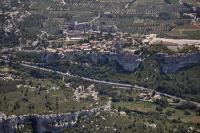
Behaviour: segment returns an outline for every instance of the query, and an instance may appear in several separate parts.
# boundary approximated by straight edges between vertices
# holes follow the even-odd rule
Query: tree
[[[122,109],[120,105],[118,108],[118,112],[120,112]]]
[[[168,116],[171,116],[173,112],[169,110],[168,110],[164,113]]]
[[[176,106],[177,109],[181,109],[182,110],[186,109],[193,110],[197,108],[197,107],[194,103],[190,102],[184,102]]]
[[[163,111],[163,108],[160,106],[156,106],[156,110],[159,111]]]
[[[161,99],[157,99],[153,102],[163,107],[167,107],[169,103],[168,102],[166,98],[159,98]]]
[[[190,111],[189,110],[185,110],[184,113],[186,115],[191,115]]]
[[[14,104],[14,110],[21,108],[20,107],[20,105],[18,101]]]
[[[8,100],[7,99],[6,95],[5,97],[4,95],[4,101]]]
[[[60,108],[59,107],[59,102],[57,97],[56,99],[56,109]]]

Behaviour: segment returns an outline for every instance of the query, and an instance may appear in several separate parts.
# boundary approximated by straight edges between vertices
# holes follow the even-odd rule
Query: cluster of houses
[[[139,99],[145,101],[153,101],[157,99],[160,99],[162,96],[159,94],[153,91],[148,92],[150,91],[145,91],[141,93],[138,95],[138,97]]]
[[[137,97],[142,101],[151,102],[155,102],[153,101],[159,100],[163,98],[166,98],[167,102],[172,105],[177,104],[179,104],[179,100],[175,97],[169,97],[165,95],[164,95],[161,93],[154,91],[149,91],[145,90],[147,91],[142,91]]]
[[[98,93],[95,89],[95,87],[93,84],[85,88],[85,86],[80,86],[74,89],[74,99],[79,102],[82,98],[84,99],[90,96],[91,98],[92,96],[92,99],[96,101],[97,99],[98,101]]]
[[[102,35],[100,39],[95,39],[97,38],[91,39],[86,39],[86,41],[84,41],[85,39],[85,37],[74,37],[70,39],[68,37],[52,41],[48,41],[50,42],[50,45],[48,45],[47,52],[54,53],[58,53],[62,55],[63,53],[63,55],[67,53],[78,52],[82,51],[83,52],[90,53],[94,52],[106,54],[113,54],[124,51],[136,51],[133,49],[137,47],[133,47],[138,43],[132,36],[127,36],[126,33],[118,32],[118,33],[110,35],[110,38],[106,38],[106,37]],[[100,33],[95,32],[97,33],[92,33],[92,35],[96,36]],[[108,33],[103,33],[105,34],[110,34]],[[123,49],[122,47],[123,45]]]
[[[17,79],[18,78],[20,78],[18,76],[8,73],[0,73],[0,79],[5,81],[6,80],[13,80],[13,81]]]

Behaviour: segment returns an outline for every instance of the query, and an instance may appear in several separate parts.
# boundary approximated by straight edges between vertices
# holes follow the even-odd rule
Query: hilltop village
[[[115,133],[128,133],[132,132],[137,133],[200,133],[200,51],[200,0],[194,0],[82,0],[1,0],[0,6],[0,40],[0,133],[75,133],[73,132],[81,133],[85,132],[90,133],[96,132]]]

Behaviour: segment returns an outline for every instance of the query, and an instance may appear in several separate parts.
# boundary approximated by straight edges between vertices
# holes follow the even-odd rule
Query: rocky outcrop
[[[76,53],[65,54],[63,58],[61,59],[64,60],[70,61],[77,60],[82,60],[84,57],[84,60],[86,60],[90,63],[103,64],[107,64],[112,61],[117,63],[120,68],[121,69],[126,72],[132,72],[136,71],[139,66],[140,66],[142,62],[142,58],[141,55],[127,54],[112,54],[106,53],[108,54],[98,53],[91,53],[89,54],[78,52]],[[47,53],[45,53],[42,57],[45,63],[50,64],[54,63],[60,59],[59,55],[55,54]]]
[[[200,53],[194,53],[190,54],[182,55],[177,56],[164,54],[159,54],[157,59],[160,64],[161,68],[161,72],[166,73],[174,73],[180,70],[192,67],[196,65],[200,65]]]
[[[121,67],[124,71],[129,72],[133,72],[137,70],[137,67],[138,69],[142,61],[141,57],[137,55],[118,55],[116,59],[116,61]]]
[[[110,62],[111,61],[115,61],[123,71],[128,72],[132,72],[136,71],[139,66],[141,65],[142,61],[142,57],[140,55],[128,54],[111,54],[113,55],[109,54],[94,54],[90,55],[90,56],[93,62],[97,63],[101,63],[105,64]]]
[[[89,117],[95,113],[104,110],[109,110],[110,108],[110,101],[105,105],[100,107],[94,108],[90,110],[85,110],[72,113],[68,113],[52,114],[46,115],[30,114],[18,116],[13,115],[8,117],[5,114],[1,113],[0,114],[0,133],[15,133],[17,129],[21,129],[27,124],[32,124],[32,126],[34,133],[41,133],[48,132],[55,133],[59,133],[65,129],[76,124],[77,121],[79,117]]]

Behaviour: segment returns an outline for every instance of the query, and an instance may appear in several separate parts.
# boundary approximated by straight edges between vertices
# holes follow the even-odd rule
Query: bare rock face
[[[81,111],[81,112],[61,114],[40,115],[35,114],[29,115],[30,114],[26,115],[17,116],[13,115],[3,119],[2,120],[0,123],[0,133],[15,133],[17,129],[23,128],[24,125],[28,123],[31,123],[32,125],[33,131],[37,133],[50,132],[60,132],[60,130],[62,130],[76,123],[78,116],[82,115],[85,116],[89,116],[94,112],[86,111]]]
[[[140,56],[136,55],[118,55],[116,60],[119,65],[121,66],[124,71],[129,72],[133,72],[137,70],[137,67],[138,69],[142,61]]]
[[[79,111],[73,113],[69,113],[51,114],[43,115],[33,114],[19,115],[21,116],[12,115],[7,117],[6,115],[0,112],[0,133],[16,133],[17,130],[22,129],[23,129],[24,125],[29,124],[31,124],[33,129],[33,132],[36,133],[43,133],[45,132],[58,133],[62,132],[66,128],[74,126],[77,122],[77,120],[81,117],[85,118],[90,117],[96,113],[102,111],[109,110],[110,108],[110,100],[108,103],[102,106],[94,108],[89,110],[85,110]]]
[[[135,72],[140,66],[142,62],[142,57],[140,55],[128,54],[120,54],[112,55],[106,54],[104,55],[91,55],[91,60],[96,63],[107,63],[111,61],[115,61],[118,65],[120,68],[121,69],[126,72]]]
[[[183,69],[185,69],[198,65],[200,65],[200,53],[193,53],[191,54],[182,55],[178,56],[174,56],[163,54],[162,54],[158,56],[158,60],[161,65],[160,64],[161,68],[161,71],[164,73],[174,73]]]
[[[69,61],[71,61],[79,59],[81,60],[80,56],[81,58],[84,54],[84,58],[86,58],[91,62],[89,63],[103,64],[107,64],[112,61],[116,62],[119,67],[122,71],[129,72],[134,72],[139,68],[142,63],[142,59],[141,55],[127,54],[106,54],[98,53],[82,54],[81,52],[79,53],[69,54],[65,54],[65,57],[61,59],[63,59]],[[58,56],[60,55],[47,53],[46,54],[42,56],[42,60],[48,64],[51,64],[56,62],[54,61],[58,61],[60,57]]]

